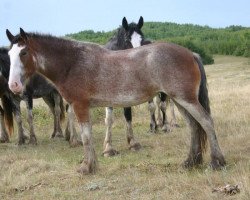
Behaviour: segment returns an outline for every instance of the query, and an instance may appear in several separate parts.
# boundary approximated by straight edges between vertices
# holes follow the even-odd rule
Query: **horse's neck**
[[[57,44],[51,43],[48,47],[48,42],[46,46],[46,43],[41,46],[42,51],[38,54],[37,58],[38,62],[38,72],[44,75],[53,82],[62,81],[73,68],[79,67],[79,63],[84,61],[85,57],[90,62],[94,62],[95,57],[94,59],[93,55],[101,55],[105,49],[98,45],[90,43],[85,43],[74,41],[67,41]]]

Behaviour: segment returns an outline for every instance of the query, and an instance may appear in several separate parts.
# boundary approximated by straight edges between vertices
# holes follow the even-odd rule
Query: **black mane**
[[[105,46],[107,48],[113,50],[122,50],[126,49],[133,48],[132,45],[130,41],[131,39],[131,35],[135,32],[136,32],[141,35],[142,39],[143,40],[144,40],[144,36],[141,30],[137,26],[137,24],[133,23],[133,22],[128,25],[128,30],[126,30],[121,26],[118,28],[115,34],[109,41]]]
[[[29,32],[25,34],[30,38],[40,39],[47,40],[53,40],[57,42],[65,42],[69,40],[66,39],[61,37],[57,37],[50,34],[43,34],[36,32]],[[15,44],[22,40],[21,35],[19,34],[17,34],[12,41],[11,44]]]
[[[10,60],[8,54],[9,49],[4,47],[1,47],[0,50],[0,70],[3,76],[8,80],[9,76],[10,64]]]

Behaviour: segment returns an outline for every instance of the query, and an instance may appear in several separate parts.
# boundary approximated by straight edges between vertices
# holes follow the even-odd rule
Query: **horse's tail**
[[[210,106],[208,94],[207,84],[207,80],[205,70],[201,59],[199,55],[200,54],[193,53],[195,59],[199,67],[200,72],[201,76],[201,79],[199,91],[199,101],[200,103],[206,111],[210,114]],[[201,147],[202,151],[205,151],[207,146],[207,135],[206,133],[200,125],[199,123],[198,128],[198,130],[200,138]]]
[[[60,116],[60,120],[61,122],[65,120],[65,109],[62,96],[60,95],[59,94],[60,98],[60,111],[61,109]]]
[[[1,99],[3,107],[4,120],[9,136],[11,136],[14,130],[13,121],[13,107],[12,100],[6,96],[4,94]]]

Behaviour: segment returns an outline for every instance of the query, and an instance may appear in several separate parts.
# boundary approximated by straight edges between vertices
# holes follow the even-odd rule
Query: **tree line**
[[[208,26],[202,26],[190,24],[181,24],[165,22],[145,22],[142,30],[144,34],[145,38],[154,41],[163,41],[172,42],[183,46],[201,55],[204,64],[212,64],[214,61],[212,57],[213,54],[230,55],[250,57],[250,27],[235,26],[235,25],[224,28],[212,28]],[[116,30],[106,32],[102,31],[95,32],[92,30],[86,30],[78,33],[66,35],[66,36],[77,40],[93,42],[101,44],[107,43],[110,38],[115,34]]]

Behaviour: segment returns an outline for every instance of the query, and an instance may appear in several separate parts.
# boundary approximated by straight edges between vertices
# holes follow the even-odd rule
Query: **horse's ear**
[[[14,40],[14,36],[12,34],[7,28],[6,30],[6,34],[10,42],[12,42]]]
[[[20,30],[20,35],[26,42],[28,38],[26,33],[25,32],[21,27]]]
[[[128,30],[128,23],[125,17],[124,17],[122,21],[122,25],[125,30]]]
[[[144,23],[143,17],[141,16],[139,20],[137,25],[138,29],[141,29]]]

